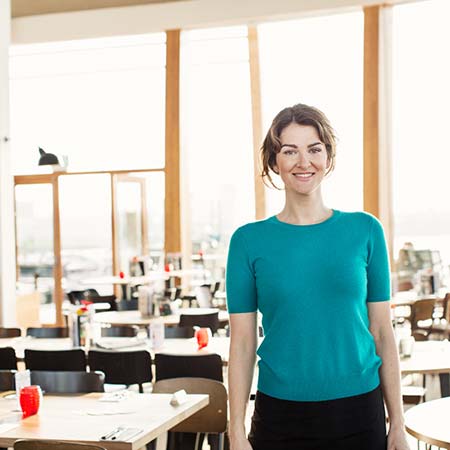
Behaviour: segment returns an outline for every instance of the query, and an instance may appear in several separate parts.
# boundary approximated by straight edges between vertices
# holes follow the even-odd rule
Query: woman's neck
[[[333,214],[332,210],[324,205],[322,198],[317,199],[307,198],[302,198],[295,201],[287,198],[283,209],[277,216],[278,219],[287,223],[301,225],[308,225],[322,222],[327,219]]]

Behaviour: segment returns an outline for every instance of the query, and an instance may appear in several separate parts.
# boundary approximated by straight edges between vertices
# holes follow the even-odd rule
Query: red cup
[[[38,413],[42,394],[40,386],[34,385],[23,387],[20,391],[20,395],[19,399],[21,408],[23,413],[23,418],[29,417]]]
[[[195,331],[195,336],[197,340],[198,346],[198,350],[200,350],[208,345],[209,339],[211,332],[210,328],[200,328]]]

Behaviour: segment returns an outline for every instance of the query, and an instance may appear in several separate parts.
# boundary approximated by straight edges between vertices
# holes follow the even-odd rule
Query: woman
[[[229,435],[232,450],[294,450],[312,449],[335,450],[407,450],[400,390],[399,362],[390,317],[390,289],[389,266],[383,230],[377,218],[362,212],[347,213],[328,208],[322,199],[321,182],[335,166],[335,135],[325,115],[314,107],[299,104],[282,110],[274,119],[262,146],[263,175],[271,182],[270,171],[279,175],[285,186],[285,207],[278,215],[239,228],[231,239],[227,268],[227,294],[231,328],[229,373],[230,421]],[[261,312],[265,337],[257,352],[259,372],[258,385],[250,435],[246,437],[244,421],[256,357],[256,310]],[[389,433],[386,438],[384,399],[390,419]]]

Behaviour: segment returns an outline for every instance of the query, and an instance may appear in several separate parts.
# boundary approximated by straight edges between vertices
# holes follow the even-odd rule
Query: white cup
[[[408,357],[412,355],[413,350],[415,341],[413,337],[409,336],[410,337],[404,337],[400,339],[399,346],[399,351],[401,356],[403,356]]]

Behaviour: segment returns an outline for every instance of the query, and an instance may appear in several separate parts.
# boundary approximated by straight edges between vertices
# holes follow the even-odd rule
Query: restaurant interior
[[[0,446],[25,450],[58,449],[79,450],[195,449],[228,449],[227,371],[230,333],[225,279],[229,238],[240,225],[277,214],[283,207],[284,191],[263,184],[259,159],[261,143],[274,115],[282,108],[299,102],[317,106],[327,114],[338,135],[336,169],[323,183],[324,199],[329,206],[344,211],[367,211],[382,222],[388,247],[391,273],[391,316],[400,357],[403,405],[411,448],[450,448],[450,432],[446,422],[450,407],[450,205],[446,200],[449,155],[443,135],[448,126],[450,28],[450,3],[446,0],[296,0],[94,0],[0,0],[0,360]],[[247,414],[250,421],[256,387],[256,372]],[[259,322],[259,339],[264,340],[264,330]]]

